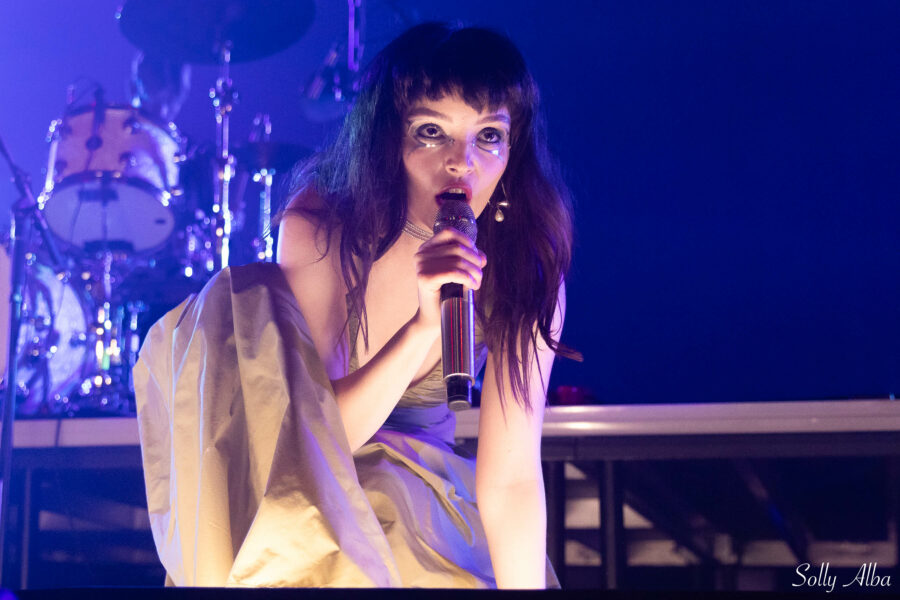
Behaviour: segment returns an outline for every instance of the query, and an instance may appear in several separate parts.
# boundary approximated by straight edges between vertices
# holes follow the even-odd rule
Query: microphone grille
[[[474,242],[477,237],[477,226],[474,214],[467,202],[460,200],[449,199],[442,202],[438,212],[433,230],[435,234],[448,228],[452,228],[462,233]]]

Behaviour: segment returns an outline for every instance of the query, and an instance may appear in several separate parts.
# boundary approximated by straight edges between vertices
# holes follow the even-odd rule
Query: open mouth
[[[465,186],[448,186],[441,191],[436,197],[439,201],[454,200],[461,200],[467,202],[469,202],[471,198],[471,189]]]

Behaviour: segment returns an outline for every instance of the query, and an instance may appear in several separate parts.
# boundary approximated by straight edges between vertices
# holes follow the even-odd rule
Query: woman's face
[[[509,111],[504,106],[494,112],[484,108],[480,113],[470,106],[459,96],[449,95],[437,100],[424,99],[415,103],[404,115],[406,130],[402,146],[403,160],[407,188],[408,218],[415,224],[431,230],[441,201],[438,196],[445,192],[454,191],[465,193],[469,204],[477,218],[485,208],[507,165],[509,157],[510,121]]]

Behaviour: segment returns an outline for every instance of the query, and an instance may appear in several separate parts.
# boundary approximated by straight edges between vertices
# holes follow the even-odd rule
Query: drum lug
[[[139,133],[142,129],[141,125],[137,118],[133,115],[132,115],[124,121],[122,126],[124,130],[125,129],[129,130],[132,135]]]
[[[91,135],[85,142],[85,147],[90,151],[94,151],[98,149],[103,145],[103,141],[101,137],[97,135]]]

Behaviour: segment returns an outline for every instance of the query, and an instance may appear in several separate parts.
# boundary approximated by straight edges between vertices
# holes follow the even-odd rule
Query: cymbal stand
[[[253,175],[253,182],[263,182],[263,189],[260,196],[258,236],[253,240],[253,246],[258,260],[265,262],[272,262],[274,257],[273,247],[274,243],[271,228],[272,191],[275,169],[270,166],[257,170]],[[259,114],[254,120],[254,137],[251,141],[269,142],[271,136],[272,127],[269,114]]]
[[[131,372],[137,358],[138,344],[137,318],[146,308],[142,301],[132,302],[114,294],[113,281],[121,280],[122,274],[114,269],[114,254],[108,250],[98,256],[100,272],[93,274],[92,281],[99,283],[90,287],[94,304],[92,329],[93,327],[94,358],[90,378],[82,383],[80,401],[85,404],[80,407],[104,414],[125,414],[132,409],[133,387]]]
[[[229,265],[229,248],[232,226],[232,217],[229,200],[230,181],[234,176],[234,159],[229,150],[230,120],[230,113],[238,97],[230,77],[231,42],[224,42],[220,49],[220,74],[215,87],[209,90],[215,112],[216,124],[216,155],[217,171],[214,183],[213,213],[212,217],[215,236],[218,262],[217,268],[223,268]]]
[[[358,72],[360,68],[364,46],[365,32],[365,6],[363,0],[348,0],[349,15],[348,24],[348,58],[347,62],[349,71],[354,74]]]
[[[112,382],[110,371],[113,360],[118,358],[118,348],[114,341],[113,320],[115,316],[112,306],[112,270],[113,260],[112,253],[107,250],[102,257],[101,289],[102,296],[99,300],[99,307],[95,314],[96,319],[95,326],[98,338],[95,348],[96,368],[99,379],[95,379],[95,393],[102,397],[101,402],[108,401],[107,395]]]
[[[14,163],[1,137],[0,151],[10,166],[21,197],[13,206],[13,217],[12,240],[13,254],[10,292],[10,315],[6,380],[6,393],[3,399],[2,416],[2,438],[0,442],[0,461],[2,465],[2,490],[0,494],[0,587],[11,588],[9,571],[5,567],[6,554],[5,550],[10,539],[9,505],[12,469],[13,429],[17,385],[18,345],[24,299],[25,268],[32,229],[37,229],[48,252],[54,269],[59,276],[65,275],[65,265],[60,256],[43,215],[40,211],[33,195],[29,176]]]

